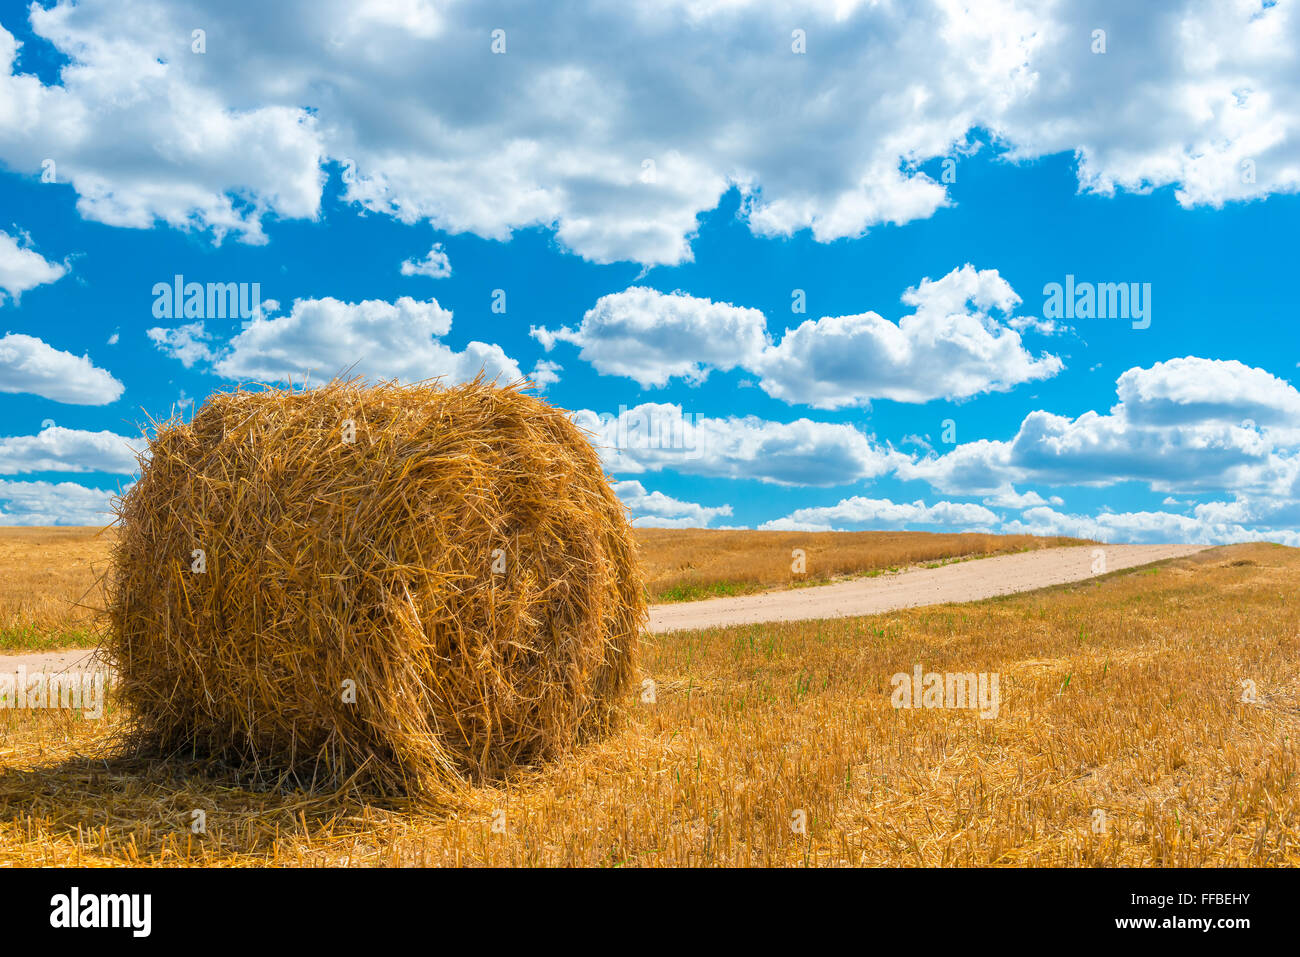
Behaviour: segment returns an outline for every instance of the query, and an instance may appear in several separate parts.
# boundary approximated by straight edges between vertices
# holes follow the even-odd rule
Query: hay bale
[[[215,394],[185,424],[177,419],[160,425],[142,462],[142,477],[119,504],[120,535],[110,572],[107,646],[138,743],[155,752],[207,754],[246,769],[391,793],[436,793],[465,780],[497,777],[512,766],[549,759],[607,725],[633,674],[635,646],[647,611],[626,512],[609,487],[593,448],[564,413],[514,387],[497,388],[480,381],[451,388],[430,384],[365,386],[353,379],[302,393],[275,389]]]

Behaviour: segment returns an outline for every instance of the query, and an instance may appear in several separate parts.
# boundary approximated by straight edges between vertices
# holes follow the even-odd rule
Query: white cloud
[[[900,503],[885,499],[874,499],[855,496],[842,500],[834,506],[802,508],[783,518],[764,523],[758,528],[766,530],[822,531],[888,528],[899,529],[921,525],[987,531],[997,524],[998,516],[987,508],[976,504],[941,501],[928,505],[921,500],[910,503]]]
[[[82,472],[103,472],[121,474],[132,474],[137,471],[136,451],[144,446],[143,441],[105,431],[94,432],[51,426],[34,435],[0,437],[0,474],[8,475],[47,471]]]
[[[1002,532],[1086,537],[1111,542],[1162,542],[1223,543],[1264,540],[1300,545],[1300,426],[1300,391],[1275,375],[1233,360],[1214,360],[1188,356],[1125,371],[1117,380],[1118,401],[1105,415],[1090,411],[1072,419],[1042,411],[1030,412],[1009,441],[983,439],[961,445],[944,455],[899,462],[897,477],[924,480],[937,490],[951,494],[985,494],[987,504],[1023,510],[1019,519],[1003,524]],[[1210,490],[1232,490],[1234,500],[1196,504],[1189,514],[1144,510],[1084,515],[1058,512],[1059,496],[1042,501],[1037,492],[1016,493],[1012,482],[1103,487],[1128,482],[1145,483],[1154,493],[1201,494]],[[1164,506],[1192,506],[1171,494],[1164,497]]]
[[[400,271],[403,276],[421,275],[430,278],[445,278],[450,276],[452,272],[450,261],[441,244],[437,243],[433,245],[429,252],[423,260],[419,261],[412,259],[405,260],[401,265]]]
[[[1104,485],[1126,480],[1144,481],[1163,491],[1200,484],[1228,481],[1234,468],[1265,462],[1271,445],[1253,430],[1211,423],[1190,423],[1174,428],[1150,428],[1131,421],[1123,408],[1118,414],[1099,415],[1090,411],[1074,419],[1039,411],[1028,414],[1011,444],[1010,457],[1014,468],[1040,482]]]
[[[1300,533],[1292,530],[1249,529],[1235,522],[1210,520],[1158,511],[1106,512],[1091,516],[1062,513],[1049,508],[1034,508],[1023,513],[1020,519],[1004,524],[1002,531],[1009,534],[1057,535],[1087,538],[1112,543],[1163,543],[1226,544],[1254,541],[1272,541],[1300,547]]]
[[[1160,426],[1210,422],[1240,424],[1248,420],[1261,426],[1283,426],[1289,429],[1300,429],[1300,392],[1287,382],[1262,369],[1250,367],[1237,360],[1214,360],[1189,356],[1155,363],[1151,368],[1131,368],[1117,379],[1117,392],[1129,420],[1136,423]]]
[[[759,310],[718,303],[681,293],[666,294],[644,287],[633,287],[619,293],[603,296],[585,314],[577,330],[565,327],[556,330],[534,327],[529,331],[549,353],[558,340],[580,346],[579,356],[602,373],[635,379],[643,388],[664,385],[674,376],[692,383],[702,382],[712,369],[727,370],[737,366],[752,367],[768,344],[765,318]]]
[[[710,507],[675,499],[658,491],[648,492],[639,481],[629,480],[613,483],[614,492],[632,513],[632,525],[639,527],[687,528],[704,528],[716,517],[732,515],[731,505]]]
[[[594,261],[632,260],[649,264],[687,261],[698,218],[732,185],[743,191],[742,217],[758,234],[781,236],[805,229],[825,242],[928,216],[952,201],[945,185],[916,170],[920,162],[967,152],[973,130],[989,130],[1015,160],[1065,151],[1076,155],[1081,188],[1103,194],[1173,186],[1181,203],[1217,205],[1300,188],[1300,98],[1293,64],[1300,19],[1290,5],[1200,0],[1123,7],[1108,0],[1050,5],[992,0],[977,11],[947,0],[917,4],[698,2],[577,3],[565,8],[562,30],[545,5],[496,12],[471,3],[439,7],[415,0],[359,6],[340,0],[286,3],[86,0],[31,12],[34,30],[72,59],[55,86],[14,73],[14,36],[0,30],[0,156],[11,169],[37,172],[43,159],[55,158],[60,181],[73,184],[83,216],[118,225],[197,227],[259,241],[265,216],[311,218],[319,211],[323,159],[348,164],[347,199],[400,220],[501,240],[522,228],[552,228],[561,244]],[[1100,23],[1109,31],[1107,53],[1093,55],[1090,36]],[[208,53],[190,52],[192,25],[205,24]],[[807,31],[807,54],[791,52],[792,23]],[[508,51],[493,56],[490,32],[505,27]]]
[[[1217,205],[1295,191],[1300,184],[1296,131],[1300,128],[1300,106],[1293,64],[1300,22],[1292,5],[1200,0],[1137,7],[1095,2],[1057,5],[1053,23],[1043,23],[1045,41],[1033,63],[1038,80],[1033,94],[1010,108],[1003,131],[1012,145],[1012,157],[1041,155],[1067,150],[1076,151],[1082,189],[1106,195],[1121,189],[1144,193],[1171,184],[1181,205]],[[1091,54],[1090,32],[1102,25],[1109,31],[1106,54]]]
[[[84,405],[103,405],[118,400],[125,387],[108,372],[95,366],[88,356],[77,357],[66,351],[57,350],[38,338],[23,334],[11,333],[0,338],[0,393],[31,393],[62,403]]]
[[[1167,543],[1222,544],[1268,540],[1300,548],[1300,533],[1293,527],[1300,515],[1300,507],[1292,506],[1287,513],[1275,512],[1273,517],[1293,524],[1260,524],[1261,509],[1242,502],[1208,503],[1197,508],[1193,517],[1160,511],[1102,512],[1094,516],[1066,513],[1044,505],[1026,508],[1018,518],[1006,522],[983,506],[949,501],[901,503],[888,500],[853,497],[831,506],[798,509],[787,516],[759,525],[764,530],[824,531],[869,529],[936,528],[998,533],[1078,537],[1110,543]]]
[[[898,470],[899,477],[906,480],[923,480],[937,490],[957,494],[997,494],[1000,489],[1023,477],[1010,466],[1009,442],[982,439],[958,445],[942,455],[928,455],[910,462],[900,463]]]
[[[761,387],[775,398],[829,409],[865,404],[875,397],[905,402],[923,402],[938,398],[958,399],[989,391],[1005,391],[1020,383],[1051,377],[1064,368],[1059,358],[1050,355],[1034,358],[1024,347],[1019,333],[991,317],[990,309],[1007,314],[1021,300],[995,270],[977,270],[968,264],[935,281],[925,279],[902,298],[916,310],[894,323],[873,312],[808,321],[785,334],[780,343],[764,354],[756,370],[762,374]]]
[[[1155,491],[1175,493],[1214,488],[1245,490],[1290,482],[1277,454],[1300,443],[1294,410],[1300,409],[1300,393],[1283,380],[1238,362],[1187,357],[1125,371],[1116,382],[1120,401],[1105,415],[1090,411],[1072,419],[1041,410],[1028,413],[1010,441],[982,440],[963,444],[941,456],[932,456],[899,466],[900,478],[925,480],[940,491],[992,495],[1005,485],[1024,482],[1101,486],[1127,481],[1145,482]]]
[[[217,353],[213,351],[212,337],[206,330],[202,320],[177,327],[155,327],[147,330],[146,334],[159,350],[169,357],[179,360],[186,369],[191,368],[198,362],[207,362],[217,358]]]
[[[173,227],[210,229],[218,239],[229,231],[250,242],[265,241],[261,221],[266,214],[309,219],[317,215],[324,178],[320,165],[324,153],[315,117],[300,107],[306,98],[283,104],[261,102],[263,94],[227,86],[230,73],[257,74],[267,86],[286,85],[280,69],[245,42],[253,24],[233,22],[252,12],[227,9],[222,17],[193,5],[182,8],[162,2],[30,7],[31,27],[73,60],[61,70],[60,84],[45,86],[32,74],[13,74],[17,45],[12,34],[0,27],[0,156],[11,168],[36,174],[51,160],[57,182],[70,183],[78,194],[78,210],[85,218],[117,226],[148,228],[159,220]],[[191,52],[191,29],[202,22],[215,49],[203,55]],[[268,33],[290,29],[294,18],[270,17],[264,7]],[[224,40],[242,35],[237,48],[220,49]],[[253,59],[241,61],[238,49]]]
[[[1300,528],[1300,456],[1293,456],[1280,462],[1284,470],[1290,472],[1290,481],[1277,490],[1280,494],[1263,494],[1235,493],[1234,501],[1212,501],[1195,505],[1191,512],[1198,521],[1217,525],[1240,524],[1273,531]]]
[[[71,482],[54,483],[44,482],[9,481],[0,479],[0,525],[15,526],[79,525],[104,526],[113,520],[111,502],[117,496],[116,492],[90,488]]]
[[[497,345],[472,341],[459,352],[439,340],[451,330],[452,314],[433,299],[422,301],[402,296],[394,302],[373,299],[351,304],[330,298],[296,300],[289,314],[256,319],[224,345],[209,345],[211,337],[200,322],[170,329],[150,329],[148,334],[159,348],[188,366],[199,361],[210,362],[213,373],[228,379],[279,382],[325,381],[348,370],[374,380],[396,379],[408,382],[443,376],[453,383],[471,380],[482,370],[488,378],[508,383],[524,377],[517,363]]]
[[[17,300],[23,293],[37,286],[55,282],[67,273],[67,265],[50,262],[30,247],[30,239],[23,234],[16,238],[0,229],[0,306],[8,299]]]
[[[681,474],[756,480],[775,484],[825,486],[848,484],[885,474],[901,455],[878,445],[851,425],[818,422],[802,418],[786,424],[753,417],[710,417],[684,412],[679,405],[647,403],[614,414],[582,410],[572,416],[579,426],[590,431],[607,471],[624,475],[670,469]]]
[[[929,440],[931,436],[912,433],[901,436],[900,445],[914,447],[928,453],[934,451],[933,447]]]
[[[601,373],[630,377],[644,388],[665,385],[674,377],[698,384],[713,371],[740,367],[759,374],[759,386],[776,399],[828,409],[865,405],[877,397],[916,403],[938,398],[958,399],[989,391],[1004,391],[1018,384],[1055,375],[1063,366],[1056,356],[1033,357],[1024,347],[1019,333],[992,317],[991,309],[1008,315],[1021,300],[996,270],[977,270],[968,263],[937,280],[924,279],[901,298],[916,311],[894,323],[873,312],[810,320],[789,331],[773,346],[764,315],[759,311],[677,293],[665,294],[641,286],[603,297],[584,316],[578,328],[532,328],[531,333],[549,351],[560,340],[580,346],[580,355]]]
[[[1001,488],[994,494],[984,499],[984,504],[991,506],[1019,510],[1051,504],[1056,505],[1063,505],[1063,499],[1058,496],[1052,496],[1048,500],[1034,490],[1029,490],[1023,493],[1017,492],[1012,486],[1008,485]]]
[[[546,360],[538,360],[528,375],[528,377],[541,391],[545,391],[549,386],[556,384],[560,381],[562,368],[558,363]]]

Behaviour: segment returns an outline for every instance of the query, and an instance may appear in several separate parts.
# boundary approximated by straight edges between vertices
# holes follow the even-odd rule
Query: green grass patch
[[[69,648],[88,648],[97,646],[99,642],[98,638],[90,629],[41,629],[34,625],[23,625],[0,628],[0,652],[54,651]]]
[[[772,586],[754,582],[734,581],[720,581],[714,582],[673,586],[651,597],[652,604],[694,601],[719,597],[727,597],[750,594],[768,589]]]

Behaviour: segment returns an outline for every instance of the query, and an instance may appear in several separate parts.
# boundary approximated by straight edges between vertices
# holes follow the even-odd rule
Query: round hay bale
[[[390,793],[426,793],[551,758],[607,725],[633,675],[636,644],[647,610],[626,511],[612,492],[593,448],[565,413],[513,387],[498,388],[480,381],[460,386],[333,383],[310,391],[242,390],[211,396],[186,424],[176,419],[159,426],[142,461],[142,476],[119,504],[120,533],[109,575],[107,647],[137,740],[152,752],[206,755],[261,773]]]

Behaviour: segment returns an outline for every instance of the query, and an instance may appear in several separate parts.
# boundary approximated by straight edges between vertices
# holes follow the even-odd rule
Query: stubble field
[[[950,561],[1081,542],[1070,538],[903,532],[810,533],[640,529],[635,532],[650,600],[655,603],[750,593],[768,588],[826,582],[839,577],[887,572],[918,563]],[[102,603],[96,580],[107,567],[114,539],[112,529],[0,527],[0,653],[92,647],[99,642],[94,633],[93,609]],[[797,548],[804,550],[806,572],[794,573],[791,553]]]
[[[941,605],[861,618],[742,626],[657,636],[643,647],[641,689],[629,695],[618,731],[544,768],[521,770],[505,781],[471,787],[439,807],[256,787],[199,762],[144,760],[120,753],[114,737],[122,715],[113,709],[98,723],[61,711],[0,711],[0,865],[80,864],[315,865],[1101,865],[1105,866],[1300,865],[1300,667],[1299,550],[1244,544],[1027,594],[962,605]],[[986,720],[970,709],[892,707],[892,678],[919,666],[926,672],[995,673],[1001,681],[998,715]]]

